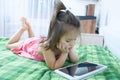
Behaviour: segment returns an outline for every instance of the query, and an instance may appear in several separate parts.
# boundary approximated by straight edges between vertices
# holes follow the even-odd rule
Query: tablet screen
[[[89,72],[93,71],[102,67],[102,66],[97,65],[97,64],[87,62],[83,62],[85,63],[82,63],[71,66],[65,68],[59,69],[61,71],[69,75],[74,77],[75,76],[80,76]]]

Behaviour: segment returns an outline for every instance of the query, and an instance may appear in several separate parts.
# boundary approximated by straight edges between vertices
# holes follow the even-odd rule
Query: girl
[[[39,61],[45,61],[48,67],[53,70],[59,68],[63,66],[67,58],[68,57],[71,62],[75,62],[79,61],[79,59],[73,50],[73,47],[75,44],[76,39],[79,34],[80,26],[79,20],[69,11],[67,10],[61,1],[58,1],[56,5],[55,6],[51,22],[50,23],[49,31],[48,34],[47,38],[43,37],[39,38],[35,38],[33,33],[29,24],[24,17],[23,19],[22,17],[22,21],[24,25],[19,30],[16,34],[11,37],[6,46],[7,48],[12,50],[15,53],[21,56],[25,57]],[[29,37],[28,39],[23,41],[19,41],[20,38],[23,32],[27,30],[28,32]]]

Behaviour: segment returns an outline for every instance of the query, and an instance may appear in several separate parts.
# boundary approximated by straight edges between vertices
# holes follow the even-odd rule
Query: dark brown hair
[[[63,3],[59,0],[58,1],[55,6],[54,9],[53,16],[52,16],[50,24],[47,38],[48,44],[47,49],[52,49],[53,51],[56,47],[56,45],[64,34],[69,31],[64,27],[66,27],[65,24],[70,25],[71,25],[75,28],[79,30],[80,24],[79,20],[68,10],[66,10],[66,8]]]

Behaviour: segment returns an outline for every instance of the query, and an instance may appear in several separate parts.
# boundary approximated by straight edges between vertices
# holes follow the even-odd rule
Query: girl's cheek
[[[68,43],[67,42],[63,42],[62,45],[67,46],[68,46]]]

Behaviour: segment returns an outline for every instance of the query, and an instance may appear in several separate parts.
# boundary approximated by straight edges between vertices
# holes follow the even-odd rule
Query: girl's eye
[[[72,39],[74,40],[66,40],[66,42],[76,41],[76,39]]]
[[[66,42],[70,42],[70,40],[66,40]]]

